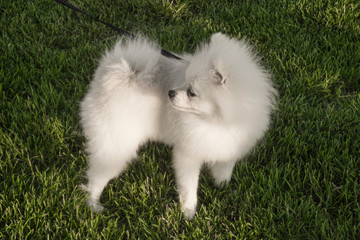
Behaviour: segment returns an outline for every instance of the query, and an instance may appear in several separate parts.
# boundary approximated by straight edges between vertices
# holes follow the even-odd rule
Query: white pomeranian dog
[[[102,210],[99,199],[103,189],[110,180],[123,172],[128,164],[135,158],[139,147],[150,141],[160,141],[173,147],[173,166],[182,210],[186,219],[191,219],[196,211],[199,173],[203,164],[208,165],[217,185],[229,182],[236,162],[245,156],[264,135],[269,126],[271,113],[274,108],[276,93],[268,73],[262,68],[252,50],[245,42],[230,38],[220,33],[212,35],[210,42],[202,44],[193,55],[181,55],[182,60],[171,59],[161,55],[159,46],[141,38],[125,41],[119,41],[112,50],[105,53],[94,75],[89,91],[81,103],[81,122],[86,140],[89,164],[87,173],[88,183],[83,187],[89,194],[88,203],[96,211]]]

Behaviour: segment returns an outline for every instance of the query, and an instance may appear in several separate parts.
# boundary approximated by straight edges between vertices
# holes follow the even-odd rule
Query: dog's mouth
[[[183,112],[186,112],[198,114],[200,113],[199,111],[193,108],[181,107],[182,106],[173,105],[175,104],[171,101],[172,102],[172,106],[176,109]]]
[[[200,113],[200,111],[194,108],[183,103],[179,103],[179,98],[177,98],[178,92],[174,90],[170,90],[168,93],[169,99],[173,107],[178,110],[184,112],[186,112],[198,114]]]

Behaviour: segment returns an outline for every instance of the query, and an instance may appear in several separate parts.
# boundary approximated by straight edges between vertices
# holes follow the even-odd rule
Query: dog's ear
[[[217,85],[224,85],[226,82],[226,76],[225,72],[222,67],[222,64],[218,64],[213,64],[211,68],[211,73],[213,77],[214,78]]]
[[[222,85],[224,85],[226,83],[226,79],[219,71],[215,69],[213,73],[216,79],[217,83],[217,84]]]

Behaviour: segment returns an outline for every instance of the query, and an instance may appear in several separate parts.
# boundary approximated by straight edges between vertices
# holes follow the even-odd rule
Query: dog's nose
[[[168,93],[169,98],[171,99],[175,97],[176,93],[176,91],[172,90],[171,89]]]

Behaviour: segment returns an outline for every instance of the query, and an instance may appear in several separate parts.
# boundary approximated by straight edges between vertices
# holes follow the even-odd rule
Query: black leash
[[[83,14],[87,16],[95,21],[99,22],[105,25],[118,32],[119,34],[124,35],[125,35],[131,38],[135,38],[135,35],[132,34],[128,32],[110,24],[97,18],[82,10],[72,5],[65,1],[59,0],[54,0],[57,2],[75,11]],[[168,58],[172,58],[178,60],[182,60],[181,58],[164,49],[161,49],[161,54],[166,57]]]

